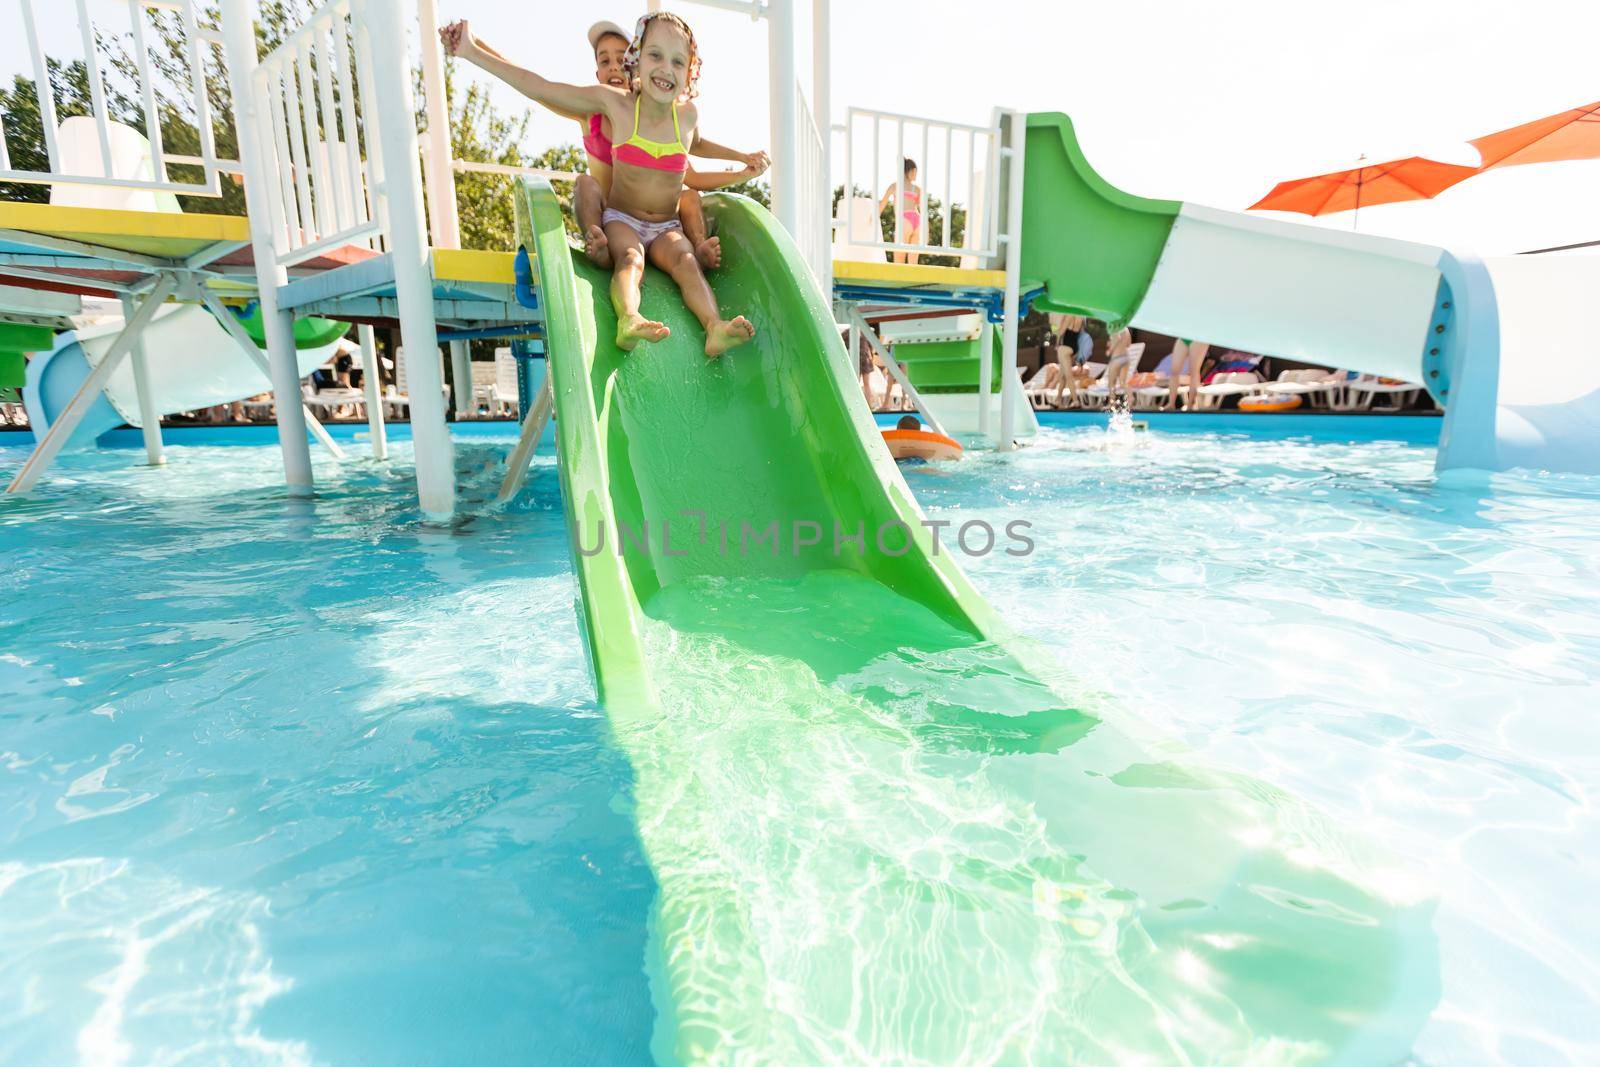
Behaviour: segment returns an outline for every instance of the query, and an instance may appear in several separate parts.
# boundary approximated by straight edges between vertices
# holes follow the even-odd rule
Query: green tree
[[[447,59],[444,70],[445,94],[450,122],[451,151],[454,159],[511,166],[573,169],[574,163],[542,161],[563,150],[552,150],[530,160],[521,147],[529,121],[527,114],[517,117],[500,110],[492,101],[488,86],[480,81],[470,81],[463,94],[458,88],[455,59]],[[456,175],[455,187],[461,242],[467,248],[508,249],[516,247],[511,176],[467,172]],[[426,130],[420,70],[413,73],[418,105],[417,121],[419,134]],[[576,155],[576,149],[564,145],[565,152]]]
[[[770,187],[764,179],[747,179],[727,187],[724,191],[740,194],[748,197],[770,210],[771,204]]]
[[[17,74],[9,90],[0,86],[0,104],[12,169],[50,171],[36,87],[33,79]],[[57,122],[93,113],[87,67],[82,59],[63,64],[47,56],[46,66],[53,93]],[[49,185],[6,182],[0,184],[0,200],[48,202]],[[114,120],[128,122],[133,114],[133,102],[115,86],[108,84],[105,88],[107,112]]]

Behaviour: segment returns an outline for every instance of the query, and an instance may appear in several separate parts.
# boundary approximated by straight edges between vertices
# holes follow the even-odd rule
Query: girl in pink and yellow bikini
[[[712,359],[752,339],[756,328],[742,316],[724,319],[679,215],[689,153],[706,145],[698,132],[698,112],[692,101],[700,63],[692,33],[682,19],[669,12],[656,12],[639,19],[623,60],[623,84],[573,85],[554,82],[512,64],[474,38],[466,21],[459,21],[439,31],[445,50],[494,74],[530,98],[564,115],[600,115],[595,132],[629,130],[627,138],[611,143],[610,186],[599,222],[603,243],[588,235],[590,257],[603,248],[614,269],[610,295],[618,316],[616,344],[625,351],[669,336],[668,326],[640,314],[640,289],[646,260],[675,279],[688,309],[699,319],[706,333],[705,354]],[[593,153],[599,139],[586,143]]]
[[[899,227],[898,243],[920,244],[922,240],[922,190],[916,183],[918,168],[913,159],[907,158],[903,160],[904,190],[902,198],[899,182],[891,184],[880,199],[879,212],[898,200],[899,216],[903,226]],[[918,264],[920,254],[897,251],[891,254],[893,262]]]

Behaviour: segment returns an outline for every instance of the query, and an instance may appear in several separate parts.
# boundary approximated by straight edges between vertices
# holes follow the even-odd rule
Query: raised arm
[[[456,56],[496,76],[531,99],[559,113],[571,117],[609,111],[612,98],[621,97],[619,90],[601,85],[580,86],[550,81],[534,72],[518,67],[475,39],[466,20],[461,20],[440,29],[440,38],[446,54]]]
[[[701,158],[726,160],[741,163],[747,166],[759,166],[760,171],[765,171],[770,164],[770,160],[766,151],[758,151],[751,153],[745,153],[709,140],[696,130],[690,149],[690,154]]]
[[[699,191],[712,191],[724,188],[758,176],[765,168],[757,169],[748,166],[740,170],[730,171],[697,171],[691,167],[685,174],[684,183],[686,187]]]
[[[592,111],[583,112],[545,105],[552,111],[562,117],[581,122],[586,122]],[[507,59],[494,48],[481,40],[474,38],[480,51],[496,59],[509,63]],[[444,31],[441,31],[441,40],[444,36]]]

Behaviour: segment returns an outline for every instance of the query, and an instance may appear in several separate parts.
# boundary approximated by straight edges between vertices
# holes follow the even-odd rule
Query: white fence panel
[[[851,107],[843,131],[845,150],[844,196],[840,215],[833,222],[844,245],[894,252],[950,255],[985,261],[997,255],[998,249],[991,201],[997,185],[989,176],[997,171],[1001,135],[998,126],[977,126],[876,110]],[[853,199],[869,195],[876,205],[887,197],[893,204],[892,235],[886,239],[877,225],[864,226],[858,213],[847,210]],[[918,174],[914,184],[907,180],[904,162],[914,161]],[[956,214],[964,216],[957,236]],[[908,210],[919,218],[907,218]]]
[[[206,60],[222,42],[218,29],[198,23],[194,0],[74,0],[75,41],[56,40],[47,48],[34,0],[17,0],[36,91],[47,169],[15,168],[14,157],[22,145],[11,143],[12,134],[0,126],[0,181],[34,184],[64,183],[217,197],[221,195],[220,174],[241,172],[237,161],[218,158]],[[182,84],[166,86],[168,100],[187,110],[187,122],[193,123],[200,155],[168,153],[157,77],[158,65],[151,59],[152,15],[175,15],[183,74]],[[87,82],[89,119],[93,121],[98,151],[80,159],[83,153],[63,153],[59,132],[62,111],[71,114],[74,101],[61,99],[50,77],[51,69],[62,70],[82,61]],[[150,163],[131,176],[114,148],[120,135],[114,131],[138,118],[111,115],[108,88],[114,83],[118,94],[135,103],[145,126]],[[106,55],[107,44],[127,36],[122,52],[132,70],[118,69]],[[203,173],[200,181],[176,181],[167,173],[170,165],[199,167]],[[170,128],[175,116],[165,115]]]
[[[371,52],[361,20],[352,18],[352,0],[335,0],[315,11],[305,24],[260,63],[252,82],[252,92],[266,121],[262,128],[263,155],[278,181],[268,194],[279,262],[287,267],[344,245],[379,248],[383,208],[376,193],[383,181],[377,143],[377,108],[362,104],[371,97]]]
[[[797,83],[795,88],[797,127],[797,157],[799,207],[795,237],[803,258],[823,289],[831,292],[832,278],[831,243],[831,191],[825,170],[824,143],[803,91]]]

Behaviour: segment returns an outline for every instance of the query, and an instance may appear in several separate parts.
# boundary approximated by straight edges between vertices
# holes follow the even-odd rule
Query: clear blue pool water
[[[558,486],[548,457],[510,509],[486,509],[506,442],[473,438],[458,445],[467,518],[446,531],[419,523],[402,445],[392,466],[319,462],[316,500],[285,499],[276,447],[174,447],[169,468],[150,471],[124,450],[69,456],[33,499],[0,503],[0,967],[0,1063],[646,1063],[655,1016],[644,960],[654,883],[631,816],[629,764],[612,747],[578,643]],[[1049,429],[1033,449],[907,472],[926,509],[944,517],[1030,518],[1040,547],[1025,563],[995,553],[965,565],[1004,616],[1054,649],[1067,669],[1206,756],[1302,795],[1352,831],[1413,859],[1436,882],[1444,992],[1412,1055],[1415,1065],[1600,1063],[1600,825],[1600,480],[1521,475],[1440,485],[1425,443],[1259,439],[1219,432],[1111,435],[1098,424]],[[0,470],[23,456],[0,443]]]

